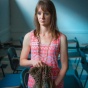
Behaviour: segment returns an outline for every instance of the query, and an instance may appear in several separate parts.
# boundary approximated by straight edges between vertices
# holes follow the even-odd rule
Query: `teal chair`
[[[19,63],[19,58],[21,57],[18,57],[16,51],[15,47],[9,47],[7,51],[8,58],[10,62],[11,69],[13,70],[13,73],[18,73],[18,72],[23,70],[25,67],[20,66]]]
[[[64,88],[83,88],[83,86],[78,76],[78,74],[77,69],[75,69],[71,68],[73,69],[68,69],[65,76],[64,81]],[[61,67],[61,64],[59,59],[58,62],[59,67]]]
[[[21,74],[7,74],[9,75],[5,75],[5,77],[3,77],[0,81],[0,88],[21,88],[20,75]]]
[[[21,72],[20,76],[21,84],[21,88],[28,88],[28,83],[27,85],[28,81],[29,71],[30,68],[26,68]]]
[[[64,88],[83,88],[83,86],[81,82],[75,74],[68,74],[70,75],[66,75],[64,79]]]
[[[86,59],[86,55],[82,52],[82,56],[83,60],[81,60],[82,69],[80,75],[79,79],[80,78],[81,80],[81,77],[86,76],[85,79],[84,86],[83,84],[84,88],[86,88],[87,83],[88,79],[88,63]],[[83,71],[85,71],[85,74],[83,74]]]
[[[77,38],[76,37],[73,39],[68,40],[68,54],[69,62],[73,60],[70,59],[74,58],[74,61],[76,64],[76,68],[75,66],[76,70],[80,61],[81,56],[80,52],[80,48],[79,43]],[[77,60],[77,58],[78,58],[78,59]],[[77,62],[78,63],[76,63],[76,62]]]

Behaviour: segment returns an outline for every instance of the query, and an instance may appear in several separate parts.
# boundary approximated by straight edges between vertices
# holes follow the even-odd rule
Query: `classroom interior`
[[[38,1],[39,0],[0,0],[0,88],[27,88],[27,82],[28,72],[30,68],[28,67],[23,67],[19,65],[19,60],[22,48],[23,41],[25,34],[35,29],[34,22],[34,14],[36,5]],[[55,5],[55,6],[57,13],[57,25],[59,30],[67,36],[68,46],[68,58],[69,66],[66,74],[64,80],[64,88],[88,88],[88,38],[88,0],[52,0],[52,1]],[[60,60],[60,56],[58,56],[58,65],[62,66],[61,65]],[[29,54],[29,58],[31,58],[31,54]]]

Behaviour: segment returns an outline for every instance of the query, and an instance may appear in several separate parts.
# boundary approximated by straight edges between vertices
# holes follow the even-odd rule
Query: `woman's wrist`
[[[56,78],[55,83],[56,86],[59,85],[59,80],[57,79]]]

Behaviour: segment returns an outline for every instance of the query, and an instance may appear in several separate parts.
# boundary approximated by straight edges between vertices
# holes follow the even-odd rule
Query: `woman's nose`
[[[41,13],[41,18],[44,19],[45,18],[43,13],[42,15]]]

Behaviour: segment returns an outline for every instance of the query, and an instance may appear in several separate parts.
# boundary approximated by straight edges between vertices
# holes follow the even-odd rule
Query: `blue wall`
[[[81,32],[83,33],[88,32],[88,8],[87,4],[88,6],[87,2],[88,2],[87,0],[55,0],[54,2],[56,6],[58,17],[58,22],[59,28],[63,31],[67,33],[72,32],[78,33]]]
[[[10,40],[10,17],[9,8],[10,10],[9,5],[9,0],[0,0],[0,40],[1,42],[5,42],[9,40]]]
[[[81,44],[85,42],[85,43],[88,42],[87,38],[88,36],[88,1],[86,0],[51,0],[54,2],[57,12],[57,21],[58,19],[57,23],[59,30],[63,33],[67,35],[68,39],[72,38],[77,37],[78,39]],[[34,22],[33,16],[34,18],[34,12],[36,4],[38,0],[11,0],[11,27],[12,37],[15,41],[16,40],[21,36],[26,35],[24,34],[34,29],[35,27],[34,28],[34,24],[33,20]]]

